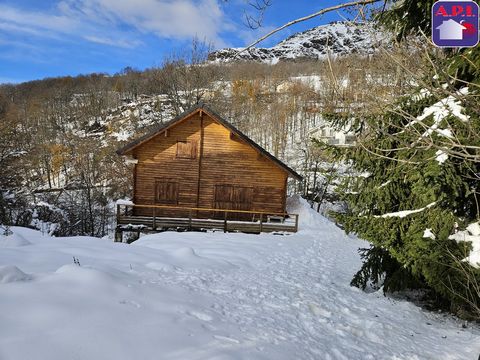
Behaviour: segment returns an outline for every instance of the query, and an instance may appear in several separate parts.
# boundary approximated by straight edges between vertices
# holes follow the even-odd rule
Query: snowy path
[[[477,359],[480,348],[480,330],[475,328],[462,329],[460,322],[444,316],[426,312],[407,302],[391,300],[378,293],[366,294],[348,284],[360,264],[356,249],[366,243],[345,234],[329,222],[304,208],[297,208],[301,213],[304,231],[290,236],[207,233],[166,233],[147,236],[132,245],[118,244],[86,237],[53,239],[27,229],[15,229],[15,236],[0,238],[0,360],[51,359],[252,359]],[[73,265],[73,256],[79,259],[81,266]]]

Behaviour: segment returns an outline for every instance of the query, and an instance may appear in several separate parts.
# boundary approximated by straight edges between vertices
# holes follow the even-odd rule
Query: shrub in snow
[[[79,259],[74,256],[73,257],[73,261],[75,265],[81,266]]]
[[[9,236],[13,234],[14,233],[10,230],[10,226],[7,225],[3,226],[0,225],[0,231],[1,231],[3,236]]]
[[[31,213],[31,220],[29,225],[34,228],[39,230],[49,235],[59,235],[63,233],[65,228],[68,227],[68,220],[65,212],[61,209],[55,206],[45,202],[40,202],[34,206]]]

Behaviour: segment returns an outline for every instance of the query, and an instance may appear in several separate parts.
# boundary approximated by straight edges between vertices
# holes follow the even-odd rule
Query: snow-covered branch
[[[403,218],[409,215],[421,212],[429,208],[433,207],[436,203],[437,202],[433,202],[422,208],[413,210],[406,210],[395,212],[385,214],[377,216],[374,217],[379,218],[389,218],[394,217]]]
[[[354,1],[337,5],[322,9],[319,11],[297,19],[288,22],[281,26],[274,29],[258,39],[237,53],[239,54],[246,51],[275,34],[282,30],[298,23],[303,22],[322,15],[326,13],[345,8],[355,6],[364,6],[370,4],[377,3],[383,0],[362,0],[360,1]]]

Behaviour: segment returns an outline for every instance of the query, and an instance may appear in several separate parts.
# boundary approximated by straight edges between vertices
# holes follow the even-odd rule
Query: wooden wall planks
[[[228,185],[253,188],[253,192],[250,211],[285,212],[286,182],[287,172],[268,159],[251,146],[235,136],[231,136],[231,131],[217,122],[207,114],[203,112],[203,143],[201,137],[201,115],[197,112],[170,128],[167,134],[161,133],[138,147],[133,152],[133,156],[138,159],[135,172],[135,203],[144,205],[161,204],[155,201],[155,183],[163,181],[178,184],[178,206],[210,208],[215,208],[215,186],[220,185]],[[177,141],[196,143],[196,156],[177,156]],[[186,216],[177,212],[173,214],[155,214],[159,216]]]

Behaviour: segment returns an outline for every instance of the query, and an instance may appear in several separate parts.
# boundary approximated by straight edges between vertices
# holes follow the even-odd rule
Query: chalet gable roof
[[[127,144],[115,152],[120,155],[126,155],[128,154],[137,147],[153,138],[162,132],[174,126],[182,120],[198,112],[202,111],[208,115],[213,119],[228,129],[239,138],[245,142],[285,171],[291,176],[299,180],[302,180],[302,176],[260,146],[226,120],[224,119],[209,107],[204,104],[198,104],[169,121],[163,124],[157,126],[150,132]]]

